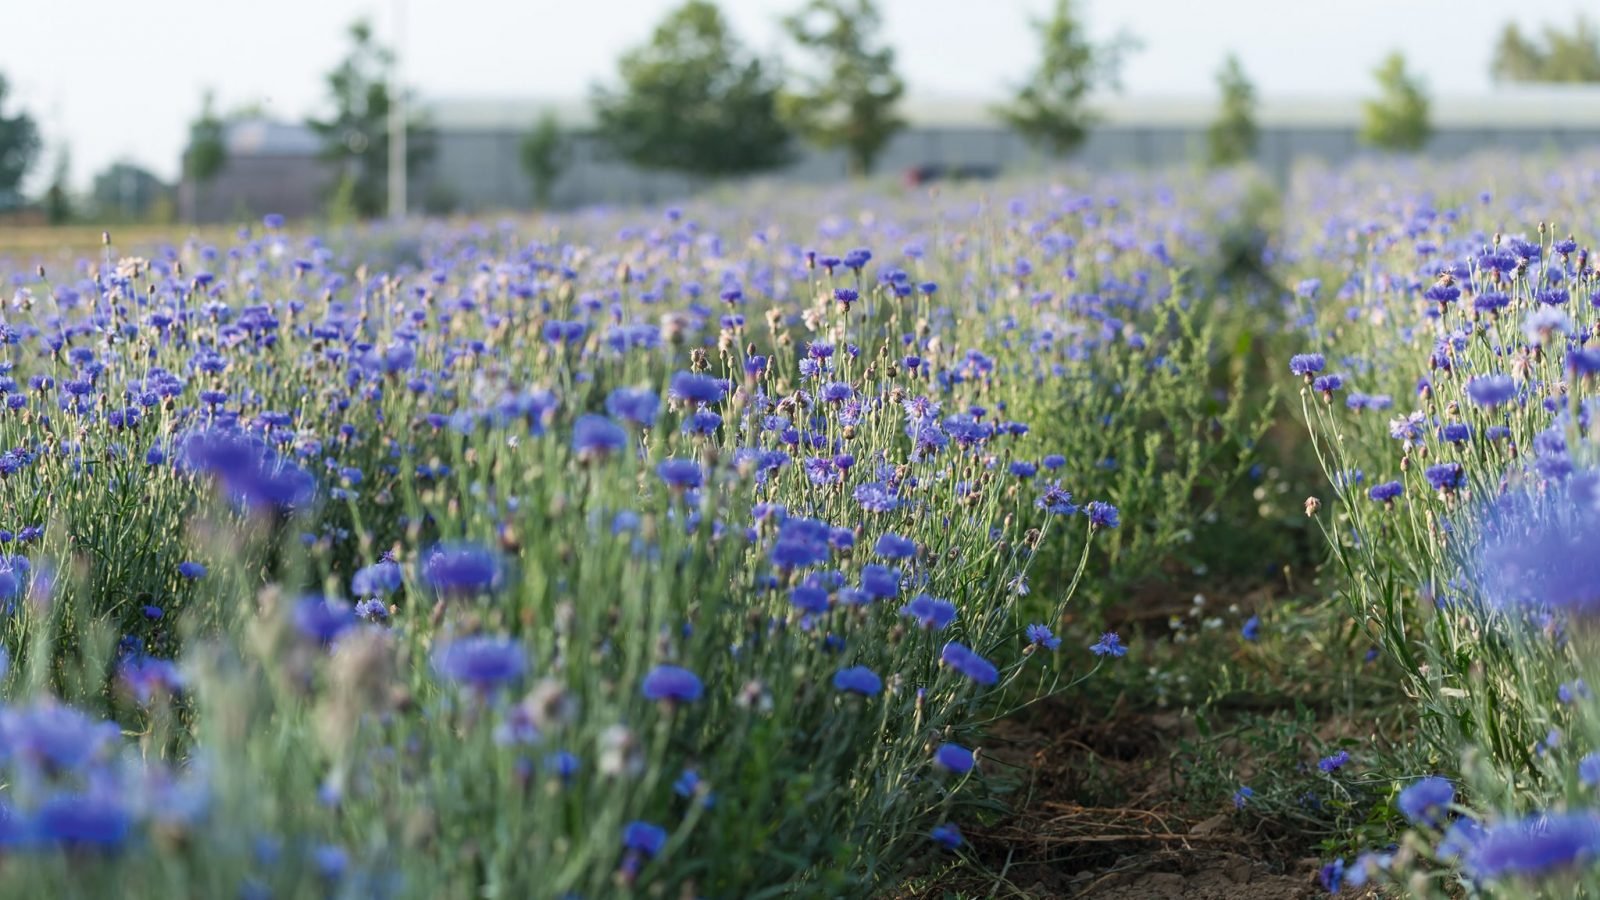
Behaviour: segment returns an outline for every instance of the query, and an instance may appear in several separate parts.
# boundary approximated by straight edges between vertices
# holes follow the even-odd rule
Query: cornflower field
[[[517,220],[322,227],[271,216],[227,234],[104,242],[74,253],[1,249],[0,380],[0,896],[568,898],[961,897],[1573,897],[1600,893],[1600,562],[1600,352],[1595,161],[1484,155],[1448,165],[1379,160],[1297,171],[1282,185],[1249,169],[830,190],[762,187],[661,208],[591,209]]]

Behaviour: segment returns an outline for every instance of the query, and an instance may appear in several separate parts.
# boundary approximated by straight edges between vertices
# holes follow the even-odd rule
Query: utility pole
[[[393,0],[393,16],[394,44],[390,67],[389,92],[388,197],[389,217],[396,222],[402,222],[407,216],[407,163],[405,94],[401,74],[401,62],[405,40],[405,0]]]

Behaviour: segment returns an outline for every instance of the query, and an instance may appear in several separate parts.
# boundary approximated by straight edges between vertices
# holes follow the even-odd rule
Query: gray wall
[[[531,185],[518,164],[522,131],[510,129],[438,131],[433,158],[424,170],[412,173],[411,199],[414,210],[480,213],[531,208]],[[274,211],[296,219],[320,211],[327,170],[309,157],[285,155],[259,156],[233,155],[221,175],[197,194],[194,210],[200,221],[225,221]],[[890,142],[876,166],[879,173],[898,175],[913,167],[927,164],[991,166],[1006,172],[1042,168],[1046,162],[1013,133],[997,127],[918,127],[903,131]],[[685,176],[641,171],[609,157],[593,136],[573,136],[569,163],[553,190],[552,204],[561,208],[600,203],[626,204],[662,202],[690,194],[695,184]],[[1073,161],[1092,169],[1116,170],[1178,166],[1198,159],[1205,147],[1204,127],[1105,125],[1094,130]],[[1432,157],[1449,158],[1490,149],[1532,151],[1600,146],[1600,127],[1587,128],[1451,127],[1438,129],[1427,150]],[[1355,126],[1263,127],[1256,159],[1269,172],[1285,180],[1295,162],[1306,158],[1336,163],[1360,152]],[[796,182],[822,184],[845,178],[844,154],[801,149],[781,177]]]

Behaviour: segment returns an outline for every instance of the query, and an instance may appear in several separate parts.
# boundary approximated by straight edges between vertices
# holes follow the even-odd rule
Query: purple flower
[[[923,629],[941,630],[950,624],[956,616],[956,608],[953,603],[924,593],[920,593],[900,609],[901,614],[916,618]]]
[[[870,669],[864,666],[855,666],[839,670],[832,679],[835,689],[844,692],[854,693],[869,697],[875,696],[882,691],[882,679]]]
[[[647,674],[642,683],[642,692],[646,698],[655,701],[682,702],[695,702],[703,695],[703,685],[699,677],[687,669],[669,665],[658,665]]]
[[[1255,641],[1259,639],[1261,627],[1261,621],[1259,616],[1253,615],[1246,621],[1241,629],[1241,636],[1246,640],[1251,641]]]
[[[1106,632],[1101,637],[1099,641],[1090,647],[1091,652],[1097,656],[1110,656],[1114,658],[1125,656],[1127,652],[1127,648],[1122,642],[1119,635],[1115,632]]]
[[[1240,786],[1233,795],[1233,803],[1236,809],[1242,809],[1249,801],[1254,796],[1255,792],[1248,786]]]
[[[1475,377],[1466,383],[1466,392],[1471,400],[1478,405],[1492,408],[1509,402],[1516,398],[1517,391],[1516,384],[1511,376],[1500,374]]]
[[[1072,502],[1072,494],[1060,487],[1059,482],[1046,485],[1045,490],[1035,502],[1035,507],[1053,515],[1072,515],[1078,512],[1079,507]]]
[[[970,771],[974,767],[975,761],[973,751],[952,743],[943,743],[936,749],[934,756],[934,762],[940,768],[956,774],[964,774]]]
[[[666,459],[657,466],[657,475],[671,488],[681,490],[699,488],[703,482],[703,475],[701,467],[697,461],[689,459]]]
[[[404,574],[399,564],[391,560],[381,560],[378,562],[358,569],[352,578],[351,587],[352,592],[356,597],[370,598],[387,595],[399,590],[403,586]]]
[[[519,643],[511,639],[486,636],[479,636],[455,640],[436,649],[431,657],[434,671],[448,680],[468,686],[481,695],[489,695],[521,678],[528,665],[527,653]]]
[[[980,684],[987,685],[995,684],[998,679],[998,671],[992,663],[963,644],[951,641],[944,646],[941,653],[941,661],[955,671]]]
[[[1539,814],[1518,820],[1499,823],[1485,828],[1481,837],[1465,854],[1463,869],[1475,879],[1492,880],[1508,876],[1535,877],[1588,862],[1600,852],[1600,814],[1587,811]]]
[[[963,842],[962,834],[957,826],[953,823],[945,823],[933,828],[930,833],[931,839],[945,849],[953,851],[959,848]]]
[[[576,420],[573,427],[572,449],[579,460],[599,459],[624,448],[628,441],[628,434],[621,426],[602,416],[587,413]]]
[[[1323,866],[1319,872],[1319,882],[1322,887],[1331,894],[1338,894],[1342,888],[1345,866],[1344,858],[1338,858]]]
[[[207,574],[207,570],[205,566],[199,563],[190,561],[185,561],[178,566],[180,575],[186,579],[191,580],[199,579]]]
[[[1401,481],[1389,481],[1374,486],[1368,490],[1369,498],[1377,502],[1390,503],[1405,493]]]
[[[895,597],[899,592],[902,575],[900,569],[876,564],[867,564],[862,570],[860,582],[862,590],[875,599],[889,599]]]
[[[623,844],[626,849],[640,853],[647,857],[653,858],[663,849],[667,839],[667,833],[664,828],[644,821],[633,821],[626,826],[623,833]]]
[[[357,619],[350,605],[340,600],[314,594],[301,597],[296,603],[291,613],[291,619],[297,631],[305,637],[323,644],[330,643],[344,631],[356,623]]]
[[[829,597],[828,592],[825,588],[812,584],[801,584],[791,589],[790,596],[791,603],[803,612],[815,615],[819,615],[827,612],[829,608]]]
[[[1308,383],[1314,375],[1326,367],[1326,359],[1322,354],[1310,353],[1294,355],[1291,359],[1289,367],[1292,374],[1304,376]]]
[[[655,393],[645,388],[630,388],[624,387],[613,390],[608,396],[606,402],[606,410],[611,416],[636,425],[647,426],[653,424],[659,413],[659,399]]]
[[[94,719],[75,709],[52,701],[42,701],[29,706],[0,707],[0,762],[24,762],[31,765],[43,765],[62,770],[77,770],[96,758],[121,736],[121,730],[115,723]]]
[[[1349,762],[1350,756],[1347,751],[1341,750],[1329,756],[1322,758],[1318,764],[1318,768],[1325,773],[1332,773],[1341,768]]]
[[[680,400],[694,403],[711,404],[719,402],[726,394],[728,385],[724,381],[708,376],[687,372],[679,372],[671,378],[668,394]]]
[[[1416,825],[1436,826],[1441,823],[1454,797],[1454,787],[1449,780],[1436,776],[1429,776],[1416,781],[1400,792],[1395,805],[1407,819]]]
[[[1115,528],[1119,526],[1120,522],[1118,509],[1111,504],[1099,501],[1092,501],[1084,507],[1084,513],[1088,517],[1092,527],[1103,528]]]
[[[1058,649],[1061,643],[1061,639],[1053,634],[1052,630],[1045,624],[1029,624],[1025,630],[1025,635],[1030,645],[1040,646],[1052,651]]]
[[[456,542],[438,544],[427,553],[421,568],[421,581],[442,596],[460,597],[496,592],[504,586],[506,571],[505,559],[496,551],[474,543]]]
[[[1328,394],[1341,389],[1344,383],[1343,377],[1336,374],[1317,377],[1312,383],[1313,390],[1321,393]]]
[[[156,694],[170,695],[178,692],[183,687],[183,679],[173,661],[154,658],[140,654],[134,654],[124,658],[118,666],[118,678],[134,695],[140,704],[148,704]]]
[[[1466,484],[1466,473],[1464,468],[1459,462],[1446,462],[1429,466],[1425,471],[1425,477],[1429,484],[1437,490],[1448,493],[1459,489]]]
[[[916,554],[916,545],[914,541],[892,533],[885,533],[879,537],[874,547],[875,554],[881,557],[893,560],[910,558]]]

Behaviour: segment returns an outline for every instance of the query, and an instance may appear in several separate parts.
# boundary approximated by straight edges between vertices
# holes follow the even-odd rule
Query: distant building
[[[316,158],[320,147],[316,135],[303,125],[256,118],[227,123],[224,131],[225,162],[214,178],[198,184],[186,178],[179,186],[179,208],[183,217],[196,222],[238,221],[276,212],[290,218],[310,217],[321,211],[327,183],[332,179],[332,168]]]
[[[553,206],[659,202],[691,193],[695,182],[681,175],[642,171],[609,156],[589,131],[593,120],[585,106],[512,99],[438,100],[426,104],[425,113],[434,133],[432,160],[410,174],[410,198],[416,211],[479,213],[528,209],[533,203],[531,184],[519,165],[521,141],[544,111],[552,111],[570,135],[570,161],[551,193]],[[320,211],[331,169],[316,160],[317,137],[304,125],[254,120],[230,124],[227,131],[228,161],[218,177],[198,189],[185,183],[179,205],[202,221],[223,221],[277,212],[295,219]],[[1600,91],[1586,85],[1507,89],[1483,96],[1434,98],[1431,156],[1446,158],[1484,150],[1563,150],[1600,145]],[[933,171],[1012,172],[1042,168],[1050,163],[996,121],[987,102],[912,98],[901,110],[910,125],[890,142],[876,166],[879,174],[912,175]],[[1216,98],[1116,97],[1101,104],[1102,118],[1072,162],[1091,169],[1165,168],[1200,160]],[[1261,134],[1256,161],[1281,179],[1301,160],[1341,161],[1362,152],[1357,137],[1362,116],[1361,99],[1319,98],[1264,98],[1257,111]],[[826,183],[846,178],[844,154],[801,147],[793,163],[774,177],[804,183]]]

